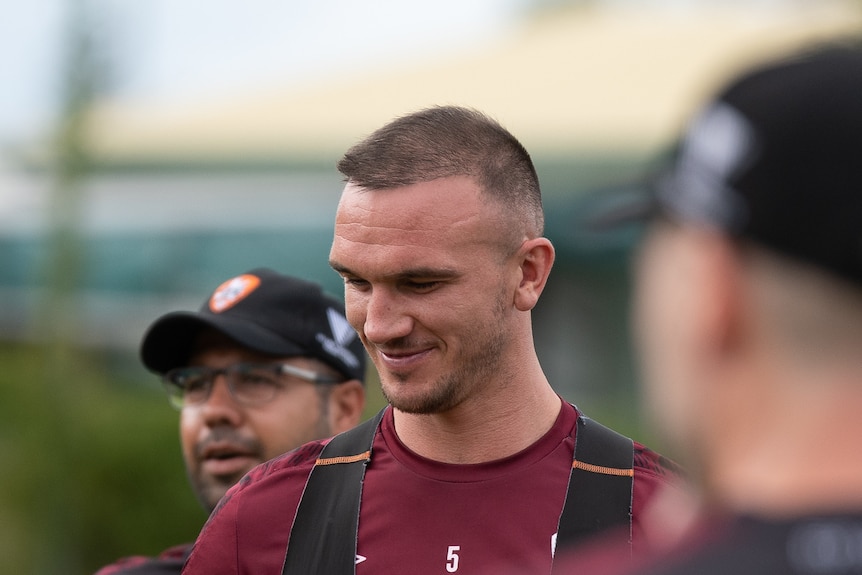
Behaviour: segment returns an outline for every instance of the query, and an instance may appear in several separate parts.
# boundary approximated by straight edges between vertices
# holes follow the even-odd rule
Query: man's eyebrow
[[[342,275],[352,275],[352,272],[347,267],[342,265],[336,261],[330,260],[329,263],[330,266],[333,270]]]
[[[419,267],[406,269],[390,274],[382,276],[387,279],[444,278],[454,277],[461,274],[453,268],[441,268]],[[330,261],[329,263],[333,270],[344,276],[349,276],[362,277],[346,266],[334,261]]]
[[[453,277],[459,275],[459,272],[450,268],[440,268],[420,267],[402,270],[398,273],[393,275],[406,279],[415,278],[440,278]]]

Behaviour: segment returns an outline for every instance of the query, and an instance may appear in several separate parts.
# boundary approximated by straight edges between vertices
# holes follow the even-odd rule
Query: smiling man
[[[534,349],[530,314],[545,287],[554,259],[554,247],[543,235],[543,215],[537,175],[525,148],[497,122],[471,109],[439,106],[394,120],[349,150],[338,166],[347,179],[337,211],[329,263],[344,278],[346,314],[377,368],[389,406],[371,421],[326,443],[316,442],[257,469],[228,494],[198,539],[184,572],[209,575],[223,573],[353,574],[550,573],[556,548],[566,548],[603,529],[620,528],[630,533],[635,554],[647,543],[641,518],[646,504],[675,477],[660,456],[587,418],[555,392],[544,375]]]
[[[201,504],[210,512],[229,489],[255,466],[310,441],[325,438],[351,428],[359,422],[365,402],[364,382],[366,355],[355,333],[345,319],[342,304],[324,293],[319,285],[259,268],[221,283],[197,312],[173,312],[159,318],[148,330],[141,344],[141,358],[146,367],[162,376],[171,403],[180,410],[180,433],[183,456],[189,480]],[[181,545],[168,550],[158,557],[130,557],[99,570],[98,575],[133,575],[179,573],[191,545]]]

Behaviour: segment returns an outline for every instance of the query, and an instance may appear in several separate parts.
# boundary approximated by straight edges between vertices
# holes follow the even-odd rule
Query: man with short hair
[[[535,356],[530,314],[544,288],[554,260],[554,247],[543,235],[543,214],[538,180],[530,158],[523,146],[497,122],[471,109],[439,106],[394,120],[352,148],[338,164],[347,181],[337,209],[330,264],[344,278],[346,313],[378,370],[389,405],[375,420],[377,427],[364,424],[325,445],[319,441],[259,468],[228,494],[199,537],[184,571],[191,574],[246,573],[418,575],[446,573],[499,574],[523,568],[550,573],[554,552],[611,525],[632,533],[635,553],[645,542],[640,515],[649,500],[676,477],[660,456],[590,420],[554,392]]]
[[[201,504],[211,512],[228,489],[255,466],[310,441],[325,438],[353,427],[360,421],[365,402],[364,384],[366,357],[362,345],[345,318],[341,302],[323,292],[320,285],[266,269],[255,269],[222,283],[196,312],[171,312],[152,323],[141,343],[141,357],[145,367],[162,376],[171,403],[180,410],[180,437],[188,478]],[[179,573],[191,546],[185,545],[170,549],[157,558],[131,557],[101,569],[97,575],[134,575]]]

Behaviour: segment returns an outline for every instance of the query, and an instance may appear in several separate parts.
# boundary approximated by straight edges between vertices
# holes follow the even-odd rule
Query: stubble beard
[[[241,475],[237,477],[227,479],[205,476],[199,469],[196,473],[187,467],[187,476],[195,494],[199,502],[207,512],[212,512],[226,491],[241,478]]]
[[[409,375],[395,373],[390,375],[390,385],[394,387],[392,394],[386,392],[387,385],[382,386],[383,397],[395,408],[405,413],[426,415],[443,413],[452,410],[469,397],[474,390],[491,384],[493,379],[499,374],[499,365],[508,341],[508,335],[504,327],[502,297],[500,297],[492,319],[481,329],[474,329],[469,332],[480,336],[464,339],[464,350],[456,362],[456,366],[452,372],[441,374],[433,385],[428,386],[427,391],[420,395],[409,395],[397,392],[398,388],[417,384]]]
[[[193,453],[185,459],[185,464],[187,477],[198,500],[207,511],[211,512],[227,490],[242,477],[243,473],[217,477],[204,473],[202,468],[201,455],[208,443],[222,441],[229,441],[242,444],[247,451],[262,457],[264,450],[262,444],[255,439],[244,438],[233,429],[227,426],[219,426],[211,431],[207,439],[196,444],[193,448]]]

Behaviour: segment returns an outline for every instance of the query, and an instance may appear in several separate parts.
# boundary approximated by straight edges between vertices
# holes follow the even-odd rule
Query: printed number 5
[[[447,572],[451,573],[455,573],[458,569],[459,562],[459,558],[458,551],[460,551],[460,546],[449,546],[448,551],[446,568]]]

